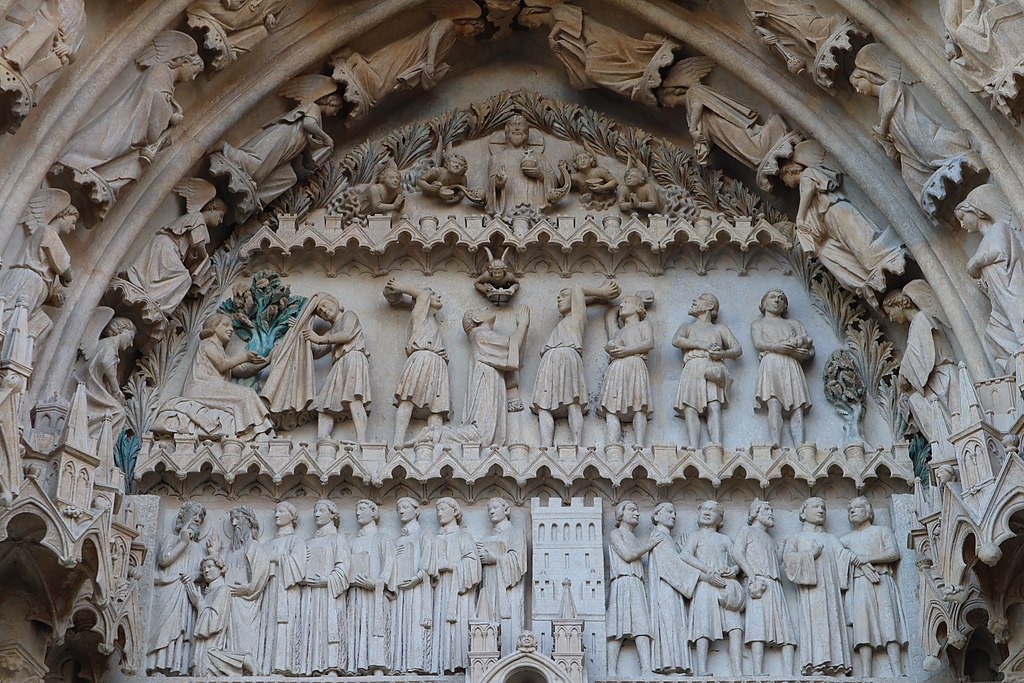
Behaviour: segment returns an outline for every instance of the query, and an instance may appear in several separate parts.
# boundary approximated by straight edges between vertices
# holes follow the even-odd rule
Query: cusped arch
[[[559,667],[553,661],[534,652],[518,652],[510,656],[502,659],[484,674],[478,683],[571,683],[571,681]]]

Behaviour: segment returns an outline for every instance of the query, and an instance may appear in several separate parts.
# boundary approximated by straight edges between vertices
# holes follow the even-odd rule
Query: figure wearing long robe
[[[153,631],[149,643],[146,669],[153,671],[159,671],[187,675],[193,659],[193,632],[195,627],[196,609],[189,599],[183,576],[198,580],[200,576],[199,569],[200,562],[206,555],[204,543],[192,539],[175,559],[165,566],[158,566],[155,573],[153,599]],[[180,539],[176,536],[168,539],[169,544],[177,543]],[[161,551],[161,558],[169,548],[163,547]]]
[[[792,52],[804,58],[804,66],[812,68],[821,49],[844,21],[842,16],[823,17],[812,3],[795,0],[744,0],[753,24],[778,38],[780,47]]]
[[[434,635],[433,646],[435,661],[432,670],[441,674],[464,670],[468,664],[469,642],[469,621],[474,615],[474,588],[481,582],[481,565],[473,537],[455,524],[448,529],[443,528],[435,538],[429,574],[437,577],[434,593],[433,624]]]
[[[692,597],[700,579],[700,571],[683,560],[680,549],[672,537],[668,537],[650,551],[647,577],[650,606],[650,614],[654,615],[652,647],[652,668],[655,673],[666,674],[689,673],[692,667],[689,645],[689,611],[685,602]],[[656,527],[653,533],[667,533]]]
[[[220,577],[211,582],[199,602],[194,630],[195,650],[192,676],[230,676],[242,674],[251,663],[249,656],[250,649],[233,649],[238,643],[233,643],[230,634],[234,601],[231,595],[231,591],[224,578]]]
[[[205,219],[200,211],[186,214],[160,230],[125,273],[125,279],[137,288],[165,316],[170,315],[185,298],[194,284],[201,286],[209,282],[213,275],[205,248],[210,238]]]
[[[120,434],[124,426],[126,418],[125,399],[120,387],[119,366],[121,360],[120,354],[130,348],[135,338],[135,326],[123,318],[118,320],[127,325],[127,329],[120,328],[116,331],[105,330],[107,336],[103,336],[87,349],[83,362],[75,369],[75,380],[85,384],[87,400],[89,433],[97,436],[104,422],[109,416],[112,436]]]
[[[269,575],[262,603],[261,616],[263,631],[261,638],[261,670],[265,673],[282,673],[292,671],[295,650],[300,646],[298,629],[301,618],[300,582],[305,574],[306,552],[303,540],[293,532],[276,536],[264,545],[264,551],[270,564]]]
[[[334,529],[326,533],[320,528],[314,537],[306,541],[306,572],[300,594],[300,611],[298,647],[295,652],[295,664],[292,672],[297,674],[318,675],[347,670],[346,638],[347,632],[345,601],[351,555],[348,541]]]
[[[744,639],[746,643],[761,642],[770,647],[796,646],[797,642],[781,580],[780,555],[777,545],[768,533],[753,525],[739,529],[734,540],[733,550],[734,556],[742,556],[746,569],[750,571],[747,577],[748,582],[757,582],[765,587],[759,598],[747,597],[744,624]]]
[[[763,124],[758,123],[757,111],[702,84],[698,83],[689,87],[683,98],[690,133],[700,144],[695,146],[695,157],[699,163],[706,163],[711,143],[751,168],[757,169],[777,143],[789,133],[784,121],[777,115],[770,116]]]
[[[433,552],[433,536],[421,527],[417,520],[404,525],[396,544],[396,577],[397,591],[395,612],[392,671],[403,673],[429,673],[434,671],[433,642],[433,589],[430,572]],[[402,588],[401,583],[414,577],[420,580],[414,587]]]
[[[33,99],[37,102],[53,83],[58,72],[72,61],[80,48],[85,34],[86,16],[84,0],[22,0],[8,9],[0,28],[0,54],[32,87]]]
[[[984,283],[991,305],[987,333],[996,348],[998,358],[1009,359],[1024,343],[1024,249],[1019,232],[1012,228],[1008,220],[995,220],[983,230],[981,242],[967,264],[968,274],[979,279]]]
[[[226,647],[228,651],[238,653],[251,653],[254,660],[259,650],[257,643],[262,627],[260,616],[260,605],[270,572],[270,561],[261,543],[255,540],[251,540],[241,548],[227,551],[224,558],[227,569],[225,579],[229,586],[239,584],[243,587],[236,594],[233,590],[227,634]]]
[[[868,644],[874,649],[883,648],[892,643],[906,645],[908,641],[906,623],[900,598],[894,578],[895,564],[890,558],[899,557],[899,549],[894,534],[890,529],[872,524],[860,529],[856,529],[840,538],[842,545],[855,555],[871,560],[867,565],[859,566],[849,562],[850,582],[846,598],[847,617],[852,628],[852,644],[855,649]]]
[[[555,169],[544,154],[545,142],[540,132],[529,128],[525,122],[519,123],[517,119],[506,125],[506,131],[498,131],[489,138],[487,209],[497,215],[507,217],[517,214],[535,215],[549,208],[549,195],[555,188]],[[523,142],[515,146],[509,139],[509,129],[517,126],[526,127]],[[524,168],[530,170],[531,176],[524,174]]]
[[[212,33],[211,37],[204,41],[209,48],[216,47],[219,54],[212,60],[214,69],[220,69],[251,50],[269,35],[269,29],[277,25],[277,16],[288,5],[288,0],[195,0],[188,8],[187,13],[190,26],[201,27]]]
[[[477,604],[477,618],[501,623],[500,651],[504,654],[515,652],[515,642],[525,625],[525,576],[527,568],[527,549],[525,529],[516,526],[507,518],[495,524],[490,534],[479,541],[497,561],[482,564],[482,578]]]
[[[362,528],[350,543],[351,553],[350,578],[363,574],[371,580],[384,582],[379,588],[370,589],[351,584],[346,595],[347,615],[347,632],[348,670],[359,673],[388,669],[392,660],[393,627],[392,612],[395,589],[395,547],[393,538],[389,534],[375,529],[371,533]]]
[[[907,336],[907,345],[899,370],[899,378],[908,384],[911,390],[906,393],[911,414],[918,428],[925,437],[931,440],[950,429],[950,424],[940,425],[935,424],[936,415],[933,409],[933,401],[937,399],[945,420],[949,420],[949,406],[954,405],[951,397],[958,395],[958,371],[955,354],[947,338],[929,314],[924,311],[917,311],[913,316]]]

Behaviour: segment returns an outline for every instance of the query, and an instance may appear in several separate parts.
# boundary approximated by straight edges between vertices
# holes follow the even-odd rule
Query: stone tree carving
[[[690,613],[688,639],[696,645],[694,675],[702,676],[707,674],[707,658],[711,643],[727,636],[729,643],[729,657],[732,675],[742,675],[743,623],[742,611],[744,606],[743,590],[736,578],[740,570],[732,555],[733,541],[719,531],[724,521],[724,510],[718,502],[709,500],[703,502],[698,509],[698,531],[688,537],[683,545],[683,551],[691,555],[707,568],[694,590]]]
[[[393,657],[391,669],[399,673],[428,673],[434,671],[433,642],[433,587],[430,573],[433,555],[433,537],[421,527],[419,520],[420,505],[414,498],[404,497],[398,500],[396,506],[402,526],[401,533],[395,544],[396,562],[396,599],[393,638]]]
[[[74,191],[77,208],[84,212],[88,210],[90,218],[102,219],[113,204],[122,188],[141,177],[145,169],[170,142],[173,129],[181,123],[184,117],[182,108],[174,98],[175,85],[193,80],[204,69],[195,41],[185,33],[167,31],[158,35],[135,60],[143,70],[123,93],[102,111],[79,127],[50,170],[52,181]]]
[[[642,38],[634,38],[595,20],[580,7],[561,3],[546,8],[535,6],[520,14],[519,23],[530,28],[549,27],[548,42],[554,54],[563,64],[573,87],[579,89],[603,88],[652,107],[659,106],[654,92],[661,82],[661,72],[675,61],[674,51],[681,46],[661,35],[648,33]]]
[[[390,668],[392,657],[392,606],[395,588],[395,545],[391,535],[379,529],[380,511],[375,503],[366,499],[356,502],[356,515],[359,531],[351,540],[350,586],[346,597],[348,633],[348,661],[347,670],[359,673],[382,672]]]
[[[201,535],[207,512],[205,507],[196,500],[183,503],[176,516],[169,536],[163,540],[156,562],[153,597],[153,614],[161,617],[153,620],[147,651],[146,670],[151,673],[162,673],[166,675],[188,675],[193,659],[193,635],[195,627],[196,609],[188,595],[187,583],[200,579],[200,562],[206,555],[206,545]]]
[[[642,291],[623,298],[619,306],[609,308],[605,316],[605,325],[608,338],[605,349],[610,358],[599,398],[598,415],[606,420],[606,436],[608,445],[622,443],[622,420],[632,421],[636,446],[643,448],[646,444],[646,429],[648,420],[653,411],[653,405],[647,361],[647,355],[654,347],[653,325],[647,319],[647,308],[655,301],[651,291]]]
[[[837,78],[842,78],[843,57],[866,38],[867,33],[863,28],[841,15],[823,16],[811,2],[784,0],[744,0],[756,35],[764,43],[785,60],[789,71],[794,74],[799,74],[809,69],[814,81],[821,87],[831,92]]]
[[[204,557],[200,563],[200,573],[207,586],[201,594],[191,576],[182,578],[190,599],[197,612],[194,634],[194,653],[192,673],[197,676],[228,676],[254,673],[252,657],[249,649],[233,649],[241,644],[247,648],[252,641],[241,643],[231,638],[235,615],[233,611],[233,590],[225,580],[226,563],[218,557]]]
[[[951,427],[949,411],[959,393],[957,366],[953,349],[940,324],[944,323],[945,316],[931,287],[923,280],[914,280],[898,291],[891,291],[882,301],[883,309],[890,319],[899,324],[909,324],[906,346],[898,373],[898,386],[908,399],[910,412],[916,426],[927,439],[934,441],[947,435]],[[941,427],[934,422],[939,414],[944,423]]]
[[[689,642],[689,612],[686,601],[692,597],[699,581],[703,578],[718,584],[722,583],[717,576],[708,574],[708,568],[697,561],[691,554],[682,552],[671,536],[676,523],[676,511],[671,503],[664,502],[659,504],[651,515],[655,526],[650,539],[660,538],[660,542],[650,550],[647,576],[651,615],[655,615],[652,626],[652,671],[662,674],[689,674],[692,670]]]
[[[258,636],[259,670],[266,673],[284,673],[292,671],[295,660],[296,640],[293,636],[294,628],[301,620],[300,590],[305,571],[306,556],[304,543],[295,532],[298,521],[298,511],[291,502],[283,501],[276,505],[274,512],[275,535],[263,545],[270,565],[268,578],[261,610],[261,621],[264,631]]]
[[[814,356],[813,341],[799,321],[784,318],[788,309],[788,299],[781,289],[772,289],[764,294],[759,305],[763,317],[751,323],[751,336],[754,347],[759,352],[760,362],[756,393],[756,398],[760,406],[767,409],[771,443],[781,446],[783,425],[787,414],[794,446],[803,444],[805,434],[803,422],[804,414],[811,406],[806,379],[801,363]]]
[[[784,675],[796,675],[795,664],[796,638],[782,585],[779,550],[768,531],[775,525],[773,508],[767,501],[757,499],[751,503],[747,519],[747,526],[737,533],[732,552],[733,557],[747,579],[747,593],[744,626],[744,641],[750,645],[753,674],[757,676],[764,675],[764,652],[766,647],[782,647]]]
[[[907,644],[907,633],[900,598],[894,578],[896,564],[899,560],[899,548],[892,530],[874,524],[874,509],[865,497],[856,497],[849,502],[849,520],[854,529],[839,540],[852,555],[849,559],[851,574],[848,599],[849,612],[847,616],[852,627],[853,645],[859,656],[861,674],[866,677],[872,676],[872,660],[875,649],[885,649],[892,673],[897,676],[902,676],[901,648]]]
[[[666,541],[667,537],[662,534],[653,534],[646,543],[641,543],[633,531],[639,523],[640,515],[638,506],[633,501],[622,501],[616,506],[615,513],[616,528],[608,536],[610,588],[606,621],[607,628],[608,670],[610,675],[617,675],[620,651],[625,640],[633,640],[640,659],[641,672],[651,671],[651,618],[649,610],[649,600],[645,584],[643,559],[650,551]]]
[[[782,164],[779,174],[785,187],[799,189],[800,201],[796,219],[796,236],[802,250],[818,259],[843,286],[870,300],[886,290],[888,277],[901,275],[905,268],[905,251],[892,229],[880,230],[840,192],[840,175],[825,166],[825,150],[817,141],[807,140],[796,145],[791,158]]]
[[[297,646],[292,673],[317,676],[344,672],[347,661],[347,637],[348,629],[345,594],[349,586],[351,555],[349,543],[345,536],[338,532],[340,513],[335,503],[328,500],[320,500],[314,505],[313,514],[316,530],[313,537],[305,542],[305,574],[301,582],[300,601],[301,616],[298,627]]]
[[[55,81],[60,71],[74,60],[82,44],[87,20],[84,0],[19,0],[6,8],[6,17],[0,24],[0,90],[3,99],[0,108],[0,132],[15,133],[33,107],[40,101]]]
[[[73,232],[80,213],[71,203],[71,197],[67,192],[57,189],[40,189],[34,193],[20,221],[26,233],[26,243],[20,259],[7,265],[0,275],[0,291],[19,294],[29,311],[29,330],[37,345],[42,344],[53,322],[42,308],[44,302],[59,306],[64,302],[64,288],[72,281],[71,257],[60,236]],[[5,329],[9,324],[11,310],[3,313]]]
[[[582,436],[583,416],[587,408],[587,393],[582,355],[588,304],[614,301],[622,292],[617,284],[609,280],[598,287],[590,288],[577,285],[560,291],[555,302],[561,317],[542,349],[533,398],[533,409],[539,416],[541,445],[554,446],[555,419],[564,415],[568,418],[570,437],[568,442],[579,446]]]
[[[955,193],[957,187],[966,183],[970,176],[984,172],[986,168],[978,152],[974,149],[966,132],[948,129],[937,122],[912,93],[910,87],[913,81],[897,57],[881,43],[873,43],[860,50],[856,57],[856,68],[850,76],[850,83],[858,93],[878,98],[880,122],[872,130],[889,157],[900,164],[903,178],[923,209],[931,216],[936,216],[950,195]]]
[[[468,663],[469,645],[469,621],[473,614],[474,588],[481,582],[481,565],[475,542],[471,534],[461,528],[462,509],[458,502],[449,497],[443,497],[434,504],[440,529],[435,539],[428,575],[436,576],[433,609],[433,645],[434,661],[430,669],[441,674],[453,673],[465,669]]]
[[[215,313],[206,320],[199,335],[201,340],[194,361],[191,365],[180,397],[172,398],[162,405],[155,418],[153,428],[156,432],[179,433],[197,433],[207,437],[220,438],[225,436],[249,438],[273,431],[269,412],[257,393],[250,387],[234,383],[231,379],[232,371],[244,365],[260,368],[266,365],[266,359],[251,350],[229,356],[227,349],[233,331],[231,319],[223,313]]]
[[[287,9],[289,0],[195,0],[186,11],[189,26],[196,38],[203,46],[207,64],[215,71],[221,70],[254,48],[281,24],[280,17]]]
[[[503,217],[518,215],[535,216],[547,210],[567,195],[571,187],[571,178],[567,162],[559,161],[556,169],[544,155],[545,139],[541,133],[531,128],[525,118],[519,114],[515,114],[505,123],[504,130],[493,134],[489,139],[488,183],[486,204],[488,211]]]
[[[822,379],[825,397],[844,421],[843,438],[845,443],[864,443],[861,425],[865,406],[864,402],[867,391],[858,366],[854,357],[847,349],[840,348],[833,351],[826,361]]]
[[[786,538],[783,549],[783,561],[787,577],[797,586],[798,608],[796,614],[800,635],[801,674],[806,675],[842,676],[852,674],[850,640],[847,628],[847,618],[842,592],[847,586],[847,566],[843,562],[844,547],[836,537],[824,531],[826,508],[824,499],[813,497],[807,499],[801,507],[799,516],[804,528]]]
[[[451,411],[451,389],[446,348],[436,316],[443,306],[443,299],[431,289],[399,284],[393,277],[384,287],[384,298],[393,306],[408,306],[411,299],[410,331],[405,350],[407,358],[395,392],[395,404],[398,408],[395,423],[393,446],[397,448],[405,446],[409,422],[413,417],[426,420],[428,432],[436,436]]]
[[[347,121],[351,123],[363,118],[388,95],[418,87],[428,92],[447,75],[451,67],[445,60],[457,41],[472,39],[483,27],[481,7],[469,0],[441,0],[434,7],[440,17],[421,29],[398,39],[365,56],[346,47],[331,56],[332,78],[339,84],[347,105]]]
[[[98,435],[102,424],[109,418],[112,435],[121,433],[125,421],[125,397],[122,390],[119,370],[122,356],[131,348],[136,336],[136,327],[128,318],[117,317],[109,321],[98,339],[86,338],[80,349],[82,361],[75,371],[75,379],[84,385],[86,392],[90,434]]]
[[[527,568],[527,549],[525,529],[514,525],[511,520],[511,506],[505,498],[495,497],[488,502],[487,511],[493,526],[490,534],[478,541],[476,545],[482,568],[482,576],[477,605],[476,618],[500,624],[500,653],[507,654],[514,650],[515,639],[525,626],[525,576]]]
[[[279,91],[280,95],[298,103],[297,107],[267,123],[262,130],[240,146],[225,143],[221,151],[213,153],[209,159],[211,176],[224,184],[224,194],[233,211],[234,220],[240,223],[275,199],[297,182],[298,178],[321,165],[333,149],[333,139],[322,129],[323,116],[335,116],[341,108],[342,101],[335,82],[329,77],[316,74],[300,76]]]
[[[700,448],[701,418],[705,418],[711,443],[722,445],[722,409],[728,402],[728,390],[732,380],[723,360],[738,358],[743,351],[728,326],[717,323],[720,302],[714,294],[704,293],[693,300],[689,313],[696,321],[680,325],[671,343],[683,352],[683,368],[680,378],[675,407],[676,413],[686,420],[688,444],[691,448]]]
[[[139,317],[154,328],[149,335],[157,339],[161,335],[167,318],[191,292],[202,291],[212,284],[214,277],[207,249],[210,238],[209,230],[220,226],[227,209],[226,204],[216,196],[216,187],[201,178],[190,178],[176,185],[174,191],[186,201],[186,213],[160,229],[121,277],[113,279],[112,286],[126,308],[139,310]]]
[[[967,264],[968,275],[977,279],[990,300],[991,309],[986,332],[999,362],[1008,367],[1014,354],[1024,343],[1024,249],[1013,214],[1004,196],[995,184],[985,184],[971,191],[963,202],[956,207],[955,213],[962,229],[970,233],[981,233],[981,241]]]

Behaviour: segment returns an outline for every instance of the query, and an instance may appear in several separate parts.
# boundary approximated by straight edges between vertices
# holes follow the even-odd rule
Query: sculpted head
[[[341,311],[341,306],[339,302],[334,296],[328,295],[323,295],[317,305],[316,312],[317,316],[329,322],[334,322],[337,318]]]
[[[450,151],[443,154],[443,164],[446,170],[453,175],[461,175],[465,174],[468,168],[468,163],[466,159],[463,155]]]
[[[260,535],[260,525],[257,515],[252,507],[245,505],[241,505],[230,509],[229,518],[231,529],[231,548],[236,550],[242,548],[252,540],[258,539]]]
[[[968,232],[975,232],[996,222],[1012,220],[1012,212],[1005,197],[996,185],[988,183],[976,188],[969,193],[965,200],[957,206],[954,213],[960,224],[962,229]]]
[[[856,526],[865,523],[873,523],[874,519],[874,511],[870,501],[866,498],[861,496],[851,499],[848,505],[848,516],[850,523]]]
[[[753,525],[758,522],[762,524],[766,527],[772,527],[775,525],[773,508],[769,502],[759,499],[755,499],[751,504],[748,512],[747,521],[748,525]]]
[[[616,506],[615,515],[615,520],[616,526],[620,526],[624,523],[631,527],[635,527],[639,522],[640,515],[639,508],[635,502],[627,500],[621,502]]]
[[[855,61],[855,68],[850,77],[850,82],[856,92],[873,97],[879,97],[880,87],[889,81],[902,79],[903,66],[898,58],[886,47],[879,43],[872,43],[858,51]]]
[[[525,118],[521,115],[515,113],[506,123],[504,128],[507,142],[510,146],[517,148],[527,144],[529,137],[529,125]]]
[[[893,291],[887,293],[882,302],[882,308],[891,321],[901,324],[906,324],[910,322],[913,314],[917,309],[910,297],[901,291]]]
[[[709,312],[711,321],[716,321],[718,316],[720,305],[718,298],[714,295],[710,293],[703,293],[694,299],[689,310],[689,314],[696,317],[705,312]]]
[[[724,510],[719,502],[712,500],[705,500],[698,508],[698,524],[700,527],[713,528],[717,530],[721,528],[724,522]]]
[[[298,511],[294,504],[288,501],[282,501],[275,506],[275,511],[274,515],[275,525],[279,528],[291,527],[292,529],[296,528],[298,520]]]
[[[572,160],[574,168],[578,171],[585,171],[597,167],[597,160],[594,154],[587,150],[578,150],[573,155]]]
[[[435,507],[439,523],[443,525],[452,523],[461,524],[463,513],[461,506],[454,498],[448,497],[443,497],[435,503]]]
[[[230,339],[233,331],[232,323],[230,317],[223,313],[215,313],[208,318],[204,323],[199,337],[204,340],[212,337],[226,345]]]
[[[371,500],[365,499],[357,501],[356,508],[356,515],[357,523],[361,526],[380,521],[380,513],[378,505]]]
[[[207,513],[206,509],[199,501],[186,501],[181,507],[176,515],[173,527],[173,533],[178,536],[183,529],[189,528],[192,540],[194,540],[198,538]]]
[[[411,497],[402,497],[396,502],[396,507],[400,520],[403,524],[418,519],[420,511],[419,501]]]
[[[199,569],[204,581],[208,584],[224,576],[226,569],[226,565],[221,558],[214,556],[206,556],[200,562]]]
[[[652,514],[652,522],[656,525],[660,525],[670,529],[674,528],[676,522],[677,514],[673,503],[661,502],[654,510]]]
[[[819,497],[812,497],[805,500],[800,509],[799,514],[800,521],[809,523],[818,526],[824,526],[826,519],[826,505],[824,500]]]
[[[511,518],[511,506],[507,500],[501,497],[494,497],[489,500],[487,509],[489,517],[492,523],[497,523]]]
[[[313,512],[314,520],[318,528],[326,526],[332,523],[336,528],[340,523],[340,512],[336,504],[332,501],[325,499],[321,499],[314,505]]]
[[[788,298],[783,290],[776,288],[769,290],[763,295],[759,304],[759,309],[762,314],[770,312],[783,317],[788,312]]]

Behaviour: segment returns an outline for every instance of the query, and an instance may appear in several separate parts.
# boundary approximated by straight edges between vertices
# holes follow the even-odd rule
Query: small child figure
[[[572,164],[574,169],[570,176],[573,190],[581,193],[581,202],[585,208],[593,210],[604,210],[613,206],[616,200],[616,193],[619,183],[611,174],[607,168],[598,165],[597,159],[594,154],[586,150],[579,150],[573,155]]]
[[[501,258],[495,258],[488,247],[484,247],[489,261],[487,269],[479,276],[475,283],[475,288],[485,296],[492,304],[501,305],[509,302],[519,289],[519,282],[517,277],[510,272],[504,260],[508,252],[508,246],[503,252]]]
[[[404,208],[405,196],[402,187],[402,179],[398,168],[393,160],[389,160],[380,170],[375,183],[370,184],[367,195],[368,213],[400,212]]]
[[[650,179],[647,168],[631,158],[624,176],[624,187],[620,192],[619,209],[625,213],[642,212],[654,212],[658,210],[660,203],[658,192],[654,184]]]
[[[486,201],[482,190],[469,188],[466,174],[468,167],[468,163],[465,157],[450,150],[444,151],[442,164],[429,169],[422,174],[417,181],[417,186],[424,195],[434,197],[447,204],[458,204],[465,196],[471,203],[482,204]]]

